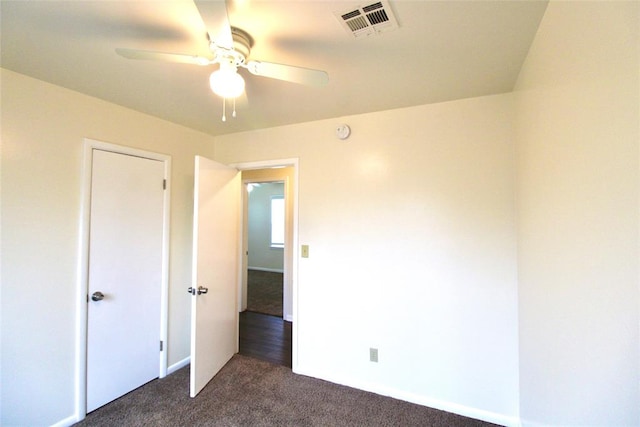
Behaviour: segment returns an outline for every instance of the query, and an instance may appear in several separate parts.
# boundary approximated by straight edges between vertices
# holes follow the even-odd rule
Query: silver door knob
[[[93,293],[91,297],[92,301],[100,301],[104,299],[104,295],[102,292],[98,291],[97,291]]]
[[[189,287],[188,289],[188,293],[195,295],[205,294],[208,292],[208,288],[201,286],[200,285],[197,289],[192,287]]]

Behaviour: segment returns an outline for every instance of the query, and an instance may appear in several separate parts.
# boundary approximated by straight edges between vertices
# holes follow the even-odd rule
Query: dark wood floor
[[[292,338],[292,324],[283,320],[281,317],[272,316],[248,311],[240,312],[239,335],[239,353],[288,367],[292,366],[291,358]]]

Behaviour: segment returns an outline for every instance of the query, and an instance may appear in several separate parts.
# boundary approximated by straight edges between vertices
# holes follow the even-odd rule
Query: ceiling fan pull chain
[[[233,98],[233,108],[232,117],[235,118],[236,118],[236,98]]]
[[[222,121],[225,122],[226,122],[226,98],[222,98],[223,100],[223,108]]]

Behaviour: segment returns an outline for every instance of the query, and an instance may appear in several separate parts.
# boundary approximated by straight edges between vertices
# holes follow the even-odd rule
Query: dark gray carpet
[[[290,369],[245,356],[236,355],[201,392],[195,399],[189,398],[189,367],[185,368],[163,379],[154,381],[91,413],[78,426],[348,426],[492,426],[487,423],[315,379],[293,374]]]
[[[283,317],[283,273],[261,271],[259,270],[248,270],[247,310],[249,311]]]

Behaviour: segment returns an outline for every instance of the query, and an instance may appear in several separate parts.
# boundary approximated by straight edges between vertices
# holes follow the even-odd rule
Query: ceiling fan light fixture
[[[221,97],[233,99],[238,97],[243,93],[245,86],[244,79],[239,75],[234,67],[221,67],[220,69],[211,73],[210,78],[210,86],[213,92]]]

